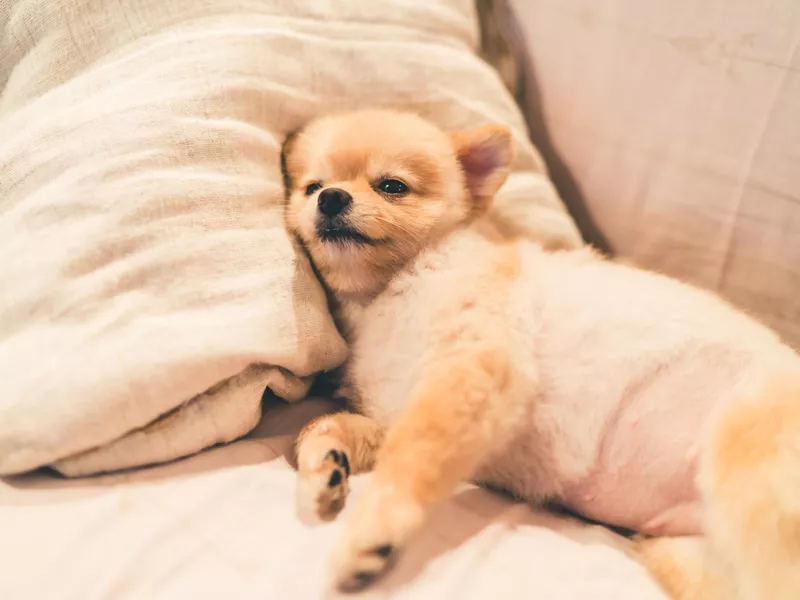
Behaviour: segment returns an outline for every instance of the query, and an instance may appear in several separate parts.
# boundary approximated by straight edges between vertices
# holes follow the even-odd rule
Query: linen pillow
[[[525,109],[531,122],[533,138],[547,158],[560,191],[590,241],[609,244],[617,256],[719,292],[781,333],[787,341],[800,350],[800,121],[800,54],[797,50],[800,12],[796,3],[770,3],[741,0],[709,0],[689,2],[563,0],[557,3],[534,0],[506,0],[526,66]]]
[[[288,400],[302,398],[315,372],[333,368],[345,358],[345,348],[326,309],[325,298],[306,261],[283,230],[278,148],[286,133],[322,113],[369,106],[388,106],[416,111],[450,130],[496,120],[512,127],[519,151],[515,171],[499,196],[494,216],[507,230],[563,247],[581,242],[526,135],[523,119],[495,73],[475,55],[477,31],[471,0],[407,0],[319,2],[314,0],[88,0],[18,0],[4,3],[0,81],[7,81],[0,103],[0,282],[0,474],[14,473],[50,464],[70,476],[170,460],[243,435],[258,422],[263,387]]]

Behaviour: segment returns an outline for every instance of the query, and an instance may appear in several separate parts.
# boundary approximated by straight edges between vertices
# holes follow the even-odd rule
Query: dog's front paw
[[[367,586],[389,569],[397,551],[394,545],[389,543],[363,548],[353,547],[339,552],[334,560],[333,580],[335,586],[339,591],[348,592],[358,591]]]
[[[340,447],[331,447],[331,442],[323,440],[315,441],[308,440],[306,444],[319,446],[319,441],[326,444],[321,448],[304,447],[298,459],[298,472],[296,500],[299,513],[303,516],[308,516],[325,521],[333,520],[343,508],[349,491],[350,462],[346,451]]]
[[[393,562],[410,537],[418,530],[424,518],[424,506],[412,499],[389,493],[387,489],[377,485],[373,482],[345,530],[344,538],[332,556],[332,577],[334,586],[339,590],[349,592],[356,591],[370,584],[392,566]]]

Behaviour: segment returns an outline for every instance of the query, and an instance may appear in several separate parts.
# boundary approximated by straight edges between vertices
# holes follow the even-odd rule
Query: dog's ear
[[[478,128],[451,134],[451,141],[464,173],[466,187],[471,197],[474,212],[481,213],[488,209],[494,196],[505,181],[510,171],[514,156],[513,140],[509,129],[501,125],[486,125]]]
[[[294,184],[292,178],[288,165],[288,157],[291,152],[300,132],[299,129],[289,133],[282,144],[280,158],[280,164],[285,197],[288,200]]]

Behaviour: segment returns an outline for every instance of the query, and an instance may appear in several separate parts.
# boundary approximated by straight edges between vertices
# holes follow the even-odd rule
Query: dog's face
[[[285,142],[282,159],[287,196],[286,216],[287,226],[306,246],[317,269],[333,293],[341,297],[372,294],[385,284],[391,276],[424,248],[462,223],[485,212],[497,190],[507,177],[513,155],[510,132],[503,126],[486,126],[475,130],[448,135],[415,115],[389,111],[364,111],[318,119]]]

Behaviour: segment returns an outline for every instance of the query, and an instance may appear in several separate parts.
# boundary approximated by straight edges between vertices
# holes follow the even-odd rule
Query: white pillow
[[[404,0],[321,2],[313,0],[119,0],[112,2],[21,0],[4,4],[0,81],[8,79],[0,104],[0,282],[0,473],[15,473],[54,463],[64,474],[78,475],[172,459],[245,434],[259,419],[261,390],[267,385],[286,400],[303,397],[314,372],[335,367],[345,358],[345,348],[326,309],[325,299],[306,262],[283,231],[278,155],[283,135],[321,113],[367,106],[389,106],[414,110],[449,129],[493,121],[512,127],[520,150],[515,172],[498,198],[497,216],[510,230],[566,247],[580,242],[527,137],[521,116],[494,72],[475,56],[476,30],[471,0]]]
[[[800,13],[797,3],[738,0],[693,2],[562,0],[506,0],[513,10],[513,23],[527,51],[521,58],[528,63],[527,109],[542,151],[550,159],[547,146],[560,156],[567,168],[552,174],[570,208],[583,204],[618,256],[717,291],[778,331],[800,350],[800,54],[797,50]]]

